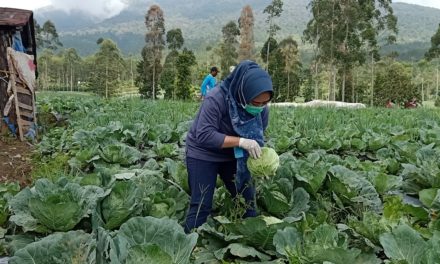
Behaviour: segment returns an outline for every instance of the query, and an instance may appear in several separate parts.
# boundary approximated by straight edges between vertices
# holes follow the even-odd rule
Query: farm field
[[[33,156],[32,184],[22,189],[15,183],[2,183],[0,187],[0,248],[4,256],[10,256],[10,263],[128,263],[222,263],[391,263],[428,264],[440,263],[440,135],[440,111],[434,108],[408,110],[371,108],[354,110],[310,108],[271,108],[269,126],[266,132],[267,146],[274,148],[280,157],[280,166],[275,176],[267,178],[255,177],[259,217],[240,219],[246,208],[242,197],[232,199],[220,181],[215,195],[213,215],[208,222],[190,234],[185,234],[182,227],[189,201],[184,155],[185,135],[198,109],[199,103],[168,101],[147,101],[135,98],[105,100],[89,95],[65,95],[42,93],[37,96],[42,136]]]

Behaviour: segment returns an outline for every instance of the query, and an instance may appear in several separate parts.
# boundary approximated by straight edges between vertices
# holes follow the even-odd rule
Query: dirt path
[[[30,156],[33,149],[32,145],[26,142],[21,142],[15,139],[6,137],[0,137],[0,182],[13,182],[18,181],[22,187],[30,183],[30,173],[32,169],[31,160]]]

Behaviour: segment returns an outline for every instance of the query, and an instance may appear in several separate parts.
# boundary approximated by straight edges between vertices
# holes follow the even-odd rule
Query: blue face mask
[[[264,106],[258,107],[259,106],[254,106],[250,104],[246,104],[245,109],[244,107],[245,111],[246,111],[250,114],[254,116],[258,115],[259,114],[264,110]]]

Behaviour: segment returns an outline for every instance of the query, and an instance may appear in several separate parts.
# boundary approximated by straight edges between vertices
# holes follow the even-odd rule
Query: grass
[[[61,177],[68,175],[69,170],[68,165],[68,161],[70,158],[67,154],[58,153],[51,157],[45,157],[37,156],[33,157],[33,164],[34,169],[31,174],[31,177],[34,181],[41,178],[47,178],[51,180],[51,181],[55,181]]]

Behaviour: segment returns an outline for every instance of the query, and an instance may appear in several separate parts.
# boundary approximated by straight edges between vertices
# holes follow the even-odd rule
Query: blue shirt
[[[192,158],[206,161],[221,162],[235,160],[233,148],[222,148],[223,143],[226,136],[238,136],[233,129],[229,114],[229,108],[227,107],[226,96],[225,92],[221,89],[216,89],[209,93],[203,102],[195,119],[186,137],[186,156]],[[269,111],[267,107],[265,107],[262,113],[263,129],[266,129],[268,122]]]
[[[202,96],[206,96],[206,95],[210,90],[214,88],[216,84],[216,80],[215,77],[212,76],[212,74],[208,74],[205,78],[201,86],[201,94]]]

